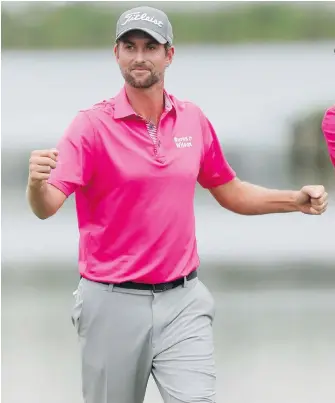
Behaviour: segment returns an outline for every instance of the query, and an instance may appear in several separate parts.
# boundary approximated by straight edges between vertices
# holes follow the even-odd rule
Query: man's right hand
[[[45,219],[55,214],[62,205],[66,199],[66,195],[56,187],[47,183],[49,177],[52,169],[56,168],[58,156],[58,151],[55,149],[49,149],[47,150],[36,150],[32,152],[29,161],[29,174],[27,192],[28,201],[32,210],[37,217],[41,219]]]
[[[29,186],[41,186],[49,177],[52,169],[56,168],[57,161],[58,157],[58,149],[50,149],[46,150],[38,150],[32,151],[29,161]]]

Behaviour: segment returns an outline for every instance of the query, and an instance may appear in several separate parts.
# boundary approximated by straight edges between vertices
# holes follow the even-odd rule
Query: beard
[[[144,89],[148,89],[162,80],[162,76],[160,73],[149,70],[146,71],[147,74],[146,77],[139,77],[137,78],[132,75],[132,70],[126,69],[122,70],[121,71],[122,75],[125,80],[128,84],[134,88]]]

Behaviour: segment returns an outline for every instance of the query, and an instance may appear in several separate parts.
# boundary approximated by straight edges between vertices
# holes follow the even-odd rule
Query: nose
[[[135,60],[136,64],[141,64],[145,62],[144,53],[140,48],[138,51],[137,49],[137,53],[136,51],[134,62]]]

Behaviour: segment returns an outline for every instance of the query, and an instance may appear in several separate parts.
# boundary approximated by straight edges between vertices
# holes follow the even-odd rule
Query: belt
[[[155,293],[163,292],[177,287],[184,284],[185,278],[187,282],[197,277],[197,272],[198,271],[194,270],[188,276],[180,278],[170,282],[154,284],[150,284],[131,282],[132,281],[115,284],[114,283],[114,287],[124,288],[128,289],[149,290],[154,292]],[[102,283],[105,284],[110,284],[108,283]]]

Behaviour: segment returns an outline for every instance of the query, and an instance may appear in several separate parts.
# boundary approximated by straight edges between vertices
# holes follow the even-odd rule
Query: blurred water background
[[[298,188],[306,184],[319,182],[326,185],[330,194],[330,208],[321,218],[296,214],[244,217],[225,211],[202,189],[198,188],[195,201],[198,245],[201,261],[200,276],[213,293],[217,304],[215,330],[218,377],[218,402],[243,403],[333,403],[335,399],[333,382],[335,370],[335,244],[334,233],[335,211],[335,175],[327,156],[322,169],[315,163],[313,143],[307,135],[296,144],[294,134],[294,123],[315,111],[323,111],[335,102],[335,37],[287,41],[282,26],[283,41],[231,41],[178,44],[174,62],[167,72],[166,89],[178,97],[195,102],[203,109],[215,127],[227,157],[241,179],[273,188]],[[112,53],[112,42],[109,48],[66,49],[51,45],[38,50],[36,46],[5,46],[3,41],[1,85],[2,183],[2,401],[6,403],[40,403],[81,402],[79,353],[75,333],[70,320],[70,312],[78,279],[76,263],[78,235],[73,196],[57,215],[46,221],[40,221],[30,211],[25,198],[29,154],[34,149],[53,147],[77,111],[116,94],[123,83]],[[150,379],[145,403],[161,402],[157,389]],[[320,133],[317,142],[322,149],[324,142]],[[28,11],[22,4],[14,13]],[[184,10],[170,4],[175,13]],[[198,15],[205,11],[199,6]],[[219,5],[212,3],[212,11]],[[299,164],[293,159],[298,156]]]

